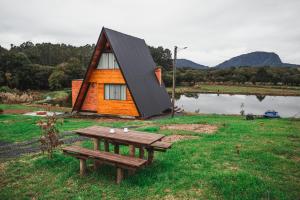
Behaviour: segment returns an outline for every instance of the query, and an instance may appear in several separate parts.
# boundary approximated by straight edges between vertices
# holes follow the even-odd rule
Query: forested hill
[[[46,43],[34,44],[31,42],[26,42],[18,46],[12,45],[9,50],[0,46],[0,86],[7,86],[10,88],[16,88],[21,90],[32,89],[36,90],[45,89],[52,89],[54,90],[71,87],[71,80],[76,79],[83,78],[93,52],[95,45],[88,45],[76,47],[71,45]],[[278,56],[272,53],[261,57],[252,54],[234,58],[220,65],[222,67],[213,67],[209,68],[187,60],[180,60],[177,62],[178,70],[176,77],[176,84],[185,83],[194,84],[197,82],[235,82],[239,83],[250,82],[254,83],[261,82],[277,84],[278,83],[296,85],[300,85],[300,68],[293,68],[286,64],[284,65],[289,67],[239,67],[247,60],[247,66],[256,66],[257,63],[263,63],[263,65],[283,64]],[[172,55],[169,49],[161,47],[148,47],[156,64],[163,67],[163,79],[166,85],[170,85],[172,81]],[[233,63],[238,67],[234,68],[229,68],[229,63]]]
[[[71,86],[72,79],[83,78],[86,69],[90,61],[92,53],[96,45],[86,45],[77,47],[70,45],[62,44],[40,43],[34,44],[29,41],[18,46],[12,45],[9,50],[0,46],[0,85],[23,90],[28,89],[58,89]],[[149,47],[150,51],[156,64],[163,67],[166,70],[170,69],[172,65],[171,51],[162,47]]]
[[[200,69],[208,69],[208,66],[205,66],[194,62],[190,60],[184,59],[177,59],[176,62],[176,67],[181,68],[185,68]]]
[[[16,53],[21,52],[25,54],[32,63],[41,65],[54,66],[67,61],[71,58],[77,58],[83,66],[87,66],[89,64],[90,58],[95,46],[94,44],[92,45],[87,44],[87,45],[78,47],[70,45],[63,44],[41,43],[34,44],[31,42],[24,42],[20,46],[16,46],[12,45],[10,51],[12,53]]]
[[[240,66],[257,67],[265,66],[282,67],[295,67],[300,65],[289,64],[287,63],[283,63],[278,55],[272,52],[264,52],[256,51],[258,52],[253,52],[245,54],[240,55],[232,58],[217,65],[216,67],[219,68],[242,67]]]

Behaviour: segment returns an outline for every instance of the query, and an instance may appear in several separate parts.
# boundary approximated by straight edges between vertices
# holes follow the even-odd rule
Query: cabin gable
[[[100,56],[99,62],[96,68],[92,70],[91,74],[88,81],[89,87],[85,98],[81,108],[82,111],[90,111],[105,115],[121,115],[132,116],[136,117],[140,115],[139,114],[130,92],[126,84],[125,80],[112,52],[105,48],[104,52]],[[75,80],[72,84],[72,95],[73,99],[77,98],[80,88],[82,84],[82,80]],[[73,105],[75,104],[75,100],[73,100]],[[105,56],[103,60],[103,56]]]

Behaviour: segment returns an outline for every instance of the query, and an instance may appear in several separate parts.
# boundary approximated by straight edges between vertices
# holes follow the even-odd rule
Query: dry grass
[[[4,92],[0,93],[0,102],[3,103],[13,104],[14,103],[29,103],[33,101],[34,99],[32,95],[31,94],[25,93],[20,94],[14,93],[13,93]]]
[[[12,109],[8,110],[4,110],[3,113],[4,114],[23,114],[28,112],[28,110],[16,109]]]
[[[162,140],[163,142],[167,142],[171,143],[182,140],[192,139],[196,139],[198,138],[197,136],[181,135],[168,135],[170,136],[165,136]]]
[[[171,125],[166,125],[162,127],[162,129],[173,130],[177,130],[192,131],[198,133],[205,133],[210,134],[215,133],[218,129],[218,127],[214,125],[202,124],[173,124]]]

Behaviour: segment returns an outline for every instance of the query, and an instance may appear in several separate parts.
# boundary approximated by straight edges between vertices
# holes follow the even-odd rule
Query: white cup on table
[[[109,133],[115,133],[115,129],[111,128],[110,129]]]
[[[129,131],[128,128],[124,128],[123,131],[126,133]]]

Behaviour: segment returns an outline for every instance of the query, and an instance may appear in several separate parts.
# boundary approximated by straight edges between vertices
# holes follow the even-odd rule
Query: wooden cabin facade
[[[137,117],[139,116],[137,109],[130,93],[126,86],[125,81],[121,72],[119,69],[95,69],[89,81],[90,86],[81,109],[83,111],[90,111],[95,112],[100,114],[115,115],[121,115]],[[73,106],[79,91],[82,84],[82,80],[72,80],[72,100]],[[104,95],[110,92],[110,90],[116,90],[117,86],[120,93],[124,93],[123,98],[119,97],[112,98]],[[113,89],[111,88],[116,87]]]
[[[161,80],[161,68],[156,67],[148,48],[143,40],[105,28],[103,28],[94,51],[90,64],[83,80],[72,80],[72,100],[73,110],[78,112],[83,111],[88,112],[92,112],[103,115],[112,115],[138,117],[146,118],[154,115],[158,115],[167,110],[171,107],[170,99]]]

